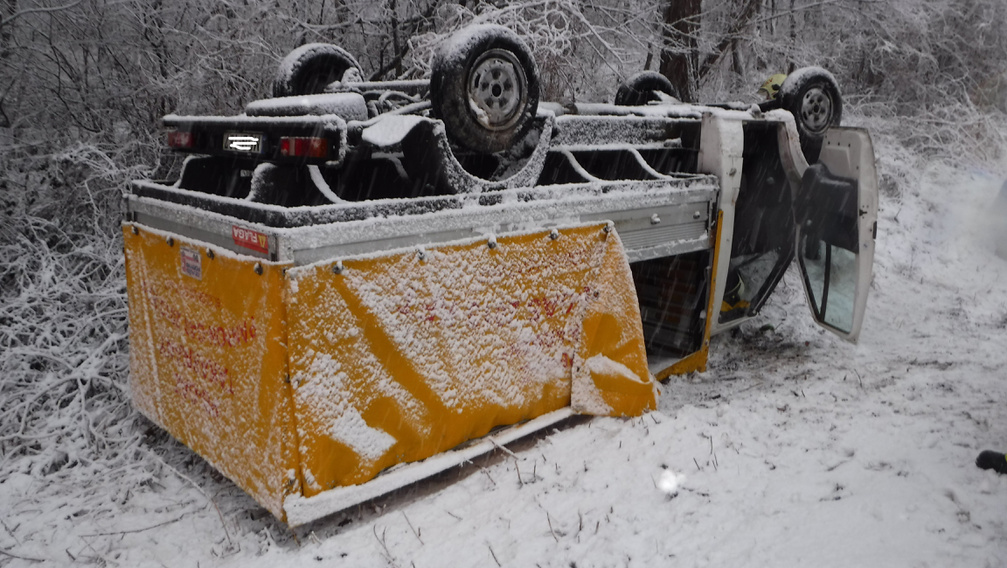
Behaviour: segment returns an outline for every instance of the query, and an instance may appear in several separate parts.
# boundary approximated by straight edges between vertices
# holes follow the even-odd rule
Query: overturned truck
[[[656,379],[705,369],[710,336],[755,317],[796,256],[814,319],[837,335],[855,342],[861,326],[871,274],[878,190],[871,141],[865,130],[838,127],[842,104],[832,76],[813,67],[790,75],[776,100],[761,104],[681,104],[661,77],[644,72],[620,86],[615,105],[539,103],[537,69],[528,48],[510,30],[478,25],[461,31],[436,52],[430,81],[365,82],[353,57],[336,46],[310,43],[282,61],[271,98],[253,102],[237,117],[166,116],[168,146],[189,154],[177,181],[135,181],[125,195],[123,229],[129,301],[131,389],[138,410],[197,452],[280,519],[296,526],[385,493],[575,414],[634,416],[656,408]]]

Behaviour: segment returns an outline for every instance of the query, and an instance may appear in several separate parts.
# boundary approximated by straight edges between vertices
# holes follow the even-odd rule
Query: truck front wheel
[[[815,67],[801,68],[790,74],[781,86],[778,96],[782,107],[792,113],[795,119],[803,152],[809,163],[816,162],[820,153],[826,130],[840,124],[842,113],[842,101],[836,80],[828,71]]]

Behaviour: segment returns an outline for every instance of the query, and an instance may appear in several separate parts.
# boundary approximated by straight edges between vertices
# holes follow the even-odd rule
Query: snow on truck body
[[[356,63],[334,45],[298,49],[302,61],[284,61],[273,98],[253,103],[238,117],[165,117],[170,146],[191,154],[175,182],[137,181],[125,197],[124,233],[130,308],[132,389],[136,407],[227,475],[279,518],[294,526],[369,499],[574,414],[636,416],[656,407],[655,379],[705,368],[709,337],[755,316],[795,256],[801,261],[813,314],[822,325],[852,341],[859,334],[873,254],[876,184],[870,138],[860,130],[833,127],[813,143],[818,165],[807,165],[808,141],[790,111],[666,104],[537,106],[535,70],[508,32],[482,32],[456,43],[481,52],[450,56],[486,85],[465,93],[466,78],[435,64],[429,103],[425,82],[341,83]],[[445,97],[468,97],[471,118],[443,120]],[[533,109],[498,102],[521,79],[518,96]],[[333,76],[298,74],[321,60]],[[480,128],[494,130],[483,148]]]

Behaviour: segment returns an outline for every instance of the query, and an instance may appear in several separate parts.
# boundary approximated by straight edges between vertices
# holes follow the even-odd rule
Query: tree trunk
[[[790,29],[791,51],[787,69],[788,74],[792,73],[796,67],[794,57],[796,56],[797,38],[796,6],[795,0],[791,0],[790,5]]]
[[[0,3],[0,53],[6,53],[9,48],[12,35],[12,27],[8,24],[7,20],[15,15],[18,9],[18,4],[17,0],[2,0]]]
[[[17,0],[3,0],[0,4],[0,73],[9,77],[15,76],[9,71],[7,61],[10,57],[13,32],[12,26],[7,24],[7,19],[13,16],[17,11],[18,7]],[[4,106],[4,102],[9,91],[13,86],[14,81],[5,79],[0,84],[0,128],[9,128],[12,124]]]
[[[660,56],[660,72],[667,77],[678,90],[683,100],[689,102],[694,101],[699,56],[698,49],[698,36],[700,28],[701,0],[665,0],[662,16],[663,26],[663,43]]]

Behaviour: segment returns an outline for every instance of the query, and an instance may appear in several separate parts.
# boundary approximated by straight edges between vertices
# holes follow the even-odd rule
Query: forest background
[[[129,406],[126,299],[119,221],[120,194],[131,178],[167,178],[180,163],[164,147],[160,117],[168,113],[235,115],[250,101],[267,96],[278,61],[293,48],[308,42],[338,43],[356,56],[369,79],[418,78],[427,74],[431,48],[451,32],[471,22],[498,23],[513,28],[531,45],[540,69],[545,101],[610,101],[620,80],[646,68],[665,72],[688,99],[757,101],[755,92],[769,74],[819,64],[836,75],[843,92],[847,122],[870,125],[908,157],[904,170],[881,170],[883,195],[894,199],[913,181],[912,165],[936,159],[1007,175],[1007,2],[1000,0],[548,0],[513,2],[410,0],[0,0],[0,481],[16,471],[39,480],[43,488],[85,474],[103,478],[146,467],[151,454],[138,448],[151,442],[149,424]]]

